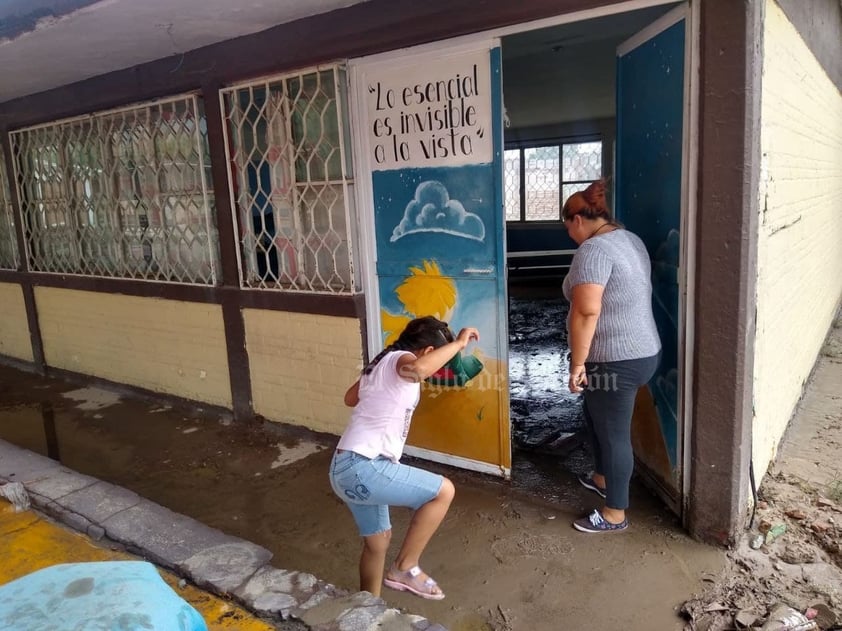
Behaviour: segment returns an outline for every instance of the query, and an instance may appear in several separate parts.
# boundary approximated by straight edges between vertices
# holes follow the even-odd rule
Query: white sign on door
[[[374,171],[416,167],[456,166],[491,162],[492,158],[492,139],[489,54],[487,50],[432,60],[421,64],[379,73],[373,70],[366,73],[365,99],[368,121],[366,132],[369,136],[370,163]]]

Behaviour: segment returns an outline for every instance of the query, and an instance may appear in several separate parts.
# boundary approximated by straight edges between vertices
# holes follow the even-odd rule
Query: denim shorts
[[[374,535],[391,529],[389,505],[407,507],[416,510],[436,497],[443,483],[443,476],[395,462],[382,456],[372,459],[350,451],[335,452],[330,467],[330,482],[334,491],[348,506],[363,537]]]

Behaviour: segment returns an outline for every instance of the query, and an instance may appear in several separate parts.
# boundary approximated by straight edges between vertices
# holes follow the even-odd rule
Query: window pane
[[[554,220],[560,220],[559,183],[559,149],[557,145],[524,149],[526,201],[525,217],[527,221]]]
[[[348,110],[335,89],[339,67],[292,75],[225,91],[229,159],[235,180],[232,202],[238,210],[242,257],[245,264],[243,284],[251,287],[337,293],[347,293],[354,290],[347,220],[351,204],[351,178],[343,172],[342,139],[345,125],[338,112]]]
[[[206,284],[215,284],[219,256],[212,195],[208,178],[209,155],[201,99],[193,96],[183,96],[115,111],[96,113],[82,120],[65,121],[12,133],[13,150],[20,169],[22,204],[35,270]]]
[[[13,209],[12,208],[9,181],[6,175],[4,161],[0,159],[0,268],[15,269],[18,264],[17,244]]]
[[[584,190],[589,186],[589,182],[583,182],[585,183],[565,184],[563,186],[563,191],[562,198],[565,202],[570,196],[577,192]]]
[[[505,217],[506,221],[519,221],[521,216],[520,207],[520,197],[521,193],[520,180],[520,149],[506,150],[504,154],[504,187],[505,209]]]
[[[602,169],[602,143],[598,141],[583,143],[567,144],[563,145],[563,181],[592,181],[601,177]]]

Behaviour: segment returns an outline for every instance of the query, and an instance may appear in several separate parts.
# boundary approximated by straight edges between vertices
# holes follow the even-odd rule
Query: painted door
[[[368,263],[364,279],[369,327],[369,352],[373,355],[396,339],[410,319],[430,314],[449,323],[455,334],[463,326],[477,326],[481,339],[467,348],[459,362],[425,385],[408,435],[407,454],[508,477],[511,465],[508,393],[506,299],[501,165],[502,151],[500,48],[495,40],[465,47],[416,49],[355,61],[350,64],[356,159],[364,261]]]
[[[619,220],[644,241],[652,261],[653,309],[663,347],[660,367],[650,383],[639,391],[631,433],[639,468],[678,512],[681,505],[683,415],[681,409],[683,315],[679,289],[684,269],[682,262],[682,216],[685,203],[685,113],[687,96],[685,77],[687,15],[685,6],[672,11],[618,48],[617,77],[616,209]]]

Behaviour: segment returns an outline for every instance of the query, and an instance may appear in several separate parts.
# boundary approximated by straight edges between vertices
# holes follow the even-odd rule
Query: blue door
[[[680,286],[682,275],[682,210],[684,198],[684,148],[686,8],[682,5],[619,47],[617,61],[617,82],[616,209],[619,220],[644,241],[652,260],[653,299],[654,312],[663,347],[661,364],[653,379],[638,395],[632,431],[638,467],[677,511],[681,505],[682,439],[681,386],[683,373],[680,354],[683,331]]]

